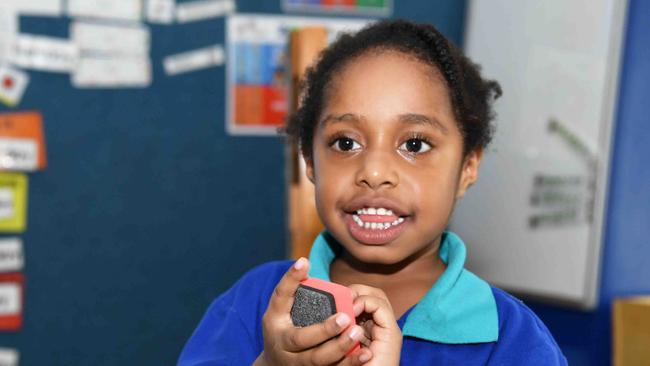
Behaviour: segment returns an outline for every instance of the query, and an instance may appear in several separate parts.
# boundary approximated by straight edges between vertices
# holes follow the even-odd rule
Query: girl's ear
[[[313,158],[309,158],[311,159],[305,159],[306,169],[306,175],[309,180],[314,184],[314,175],[313,162]]]
[[[478,148],[468,154],[464,159],[459,182],[456,195],[456,200],[464,197],[466,190],[471,186],[477,181],[478,177],[478,172],[479,168],[483,155],[483,148]]]

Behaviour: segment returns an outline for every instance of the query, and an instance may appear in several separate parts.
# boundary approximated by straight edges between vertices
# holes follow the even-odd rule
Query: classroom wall
[[[22,365],[174,365],[184,344],[211,301],[250,268],[265,261],[286,258],[286,205],[283,145],[280,138],[226,136],[224,125],[224,67],[219,67],[167,78],[160,63],[165,55],[225,42],[223,18],[183,25],[152,26],[153,83],[150,88],[127,90],[80,90],[73,88],[67,75],[29,71],[32,81],[18,110],[38,110],[43,113],[49,165],[44,172],[30,174],[28,227],[23,236],[26,264],[24,327],[19,333],[0,333],[0,346],[19,349]],[[432,23],[457,43],[461,41],[465,2],[453,0],[435,1],[394,1],[394,16]],[[68,38],[69,18],[22,17],[21,32]],[[237,0],[238,12],[281,14],[280,1]],[[0,112],[12,110],[2,106]]]
[[[621,68],[617,112],[615,120],[607,212],[604,233],[600,295],[600,304],[594,312],[571,311],[560,308],[535,304],[531,306],[549,327],[572,365],[611,365],[611,304],[616,297],[650,293],[650,203],[650,165],[647,160],[650,155],[650,130],[648,126],[647,102],[650,95],[650,31],[650,2],[641,0],[629,0],[626,31]]]

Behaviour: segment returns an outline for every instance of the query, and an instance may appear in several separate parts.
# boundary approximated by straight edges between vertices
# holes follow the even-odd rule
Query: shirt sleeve
[[[210,366],[233,365],[249,365],[253,363],[263,349],[263,342],[261,320],[267,306],[270,295],[282,275],[291,263],[271,262],[254,269],[245,275],[231,288],[220,296],[210,305],[203,318],[185,346],[179,358],[178,366]]]
[[[495,293],[499,310],[500,323],[499,338],[489,358],[488,365],[564,366],[567,366],[568,362],[545,324],[522,302],[498,289]]]
[[[243,364],[251,364],[256,357],[253,348],[254,340],[248,328],[241,318],[234,306],[232,292],[237,290],[233,288],[212,303],[203,318],[187,343],[181,354],[178,364],[180,366],[213,366]]]

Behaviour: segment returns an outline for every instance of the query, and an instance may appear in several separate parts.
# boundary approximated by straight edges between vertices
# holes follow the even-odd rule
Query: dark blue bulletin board
[[[225,42],[223,17],[189,24],[151,25],[153,73],[153,84],[145,89],[83,90],[73,88],[68,75],[29,71],[31,81],[21,104],[15,108],[0,107],[0,111],[39,110],[43,115],[49,165],[45,171],[29,174],[28,230],[23,235],[26,279],[23,329],[16,333],[0,333],[0,346],[18,349],[22,365],[172,365],[209,303],[247,270],[262,262],[285,258],[287,251],[284,157],[282,139],[275,137],[227,137],[224,126],[225,105],[224,66],[171,77],[163,74],[162,57]],[[462,39],[465,2],[453,0],[430,2],[412,0],[395,2],[393,16],[434,23],[457,43]],[[21,32],[68,38],[69,18],[21,17]],[[237,1],[237,12],[281,14],[281,1]]]

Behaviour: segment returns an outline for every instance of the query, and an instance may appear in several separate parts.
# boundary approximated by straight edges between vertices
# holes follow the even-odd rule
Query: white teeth
[[[359,209],[355,212],[359,215],[363,214],[372,215],[390,216],[394,216],[394,215],[393,211],[382,207],[377,208],[369,207],[370,208],[365,208]]]
[[[366,229],[379,230],[384,230],[388,229],[393,226],[396,226],[400,224],[405,221],[404,218],[399,218],[391,222],[364,222],[357,214],[353,214],[352,217],[355,222],[358,226]]]

